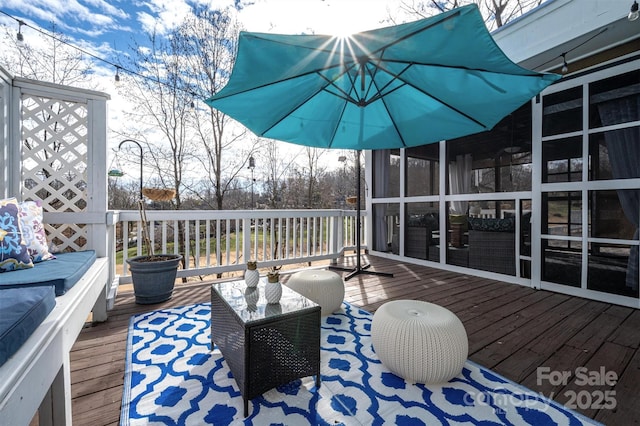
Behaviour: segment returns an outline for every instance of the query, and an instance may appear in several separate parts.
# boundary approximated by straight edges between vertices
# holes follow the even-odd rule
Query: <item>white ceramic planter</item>
[[[258,285],[259,279],[259,271],[256,269],[247,269],[245,272],[244,279],[247,287],[250,288],[254,288]]]
[[[268,281],[265,286],[265,297],[268,304],[275,304],[279,303],[282,293],[282,286],[280,282],[273,283]]]

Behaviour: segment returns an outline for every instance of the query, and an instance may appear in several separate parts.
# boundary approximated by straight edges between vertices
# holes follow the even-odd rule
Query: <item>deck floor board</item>
[[[636,399],[640,386],[640,311],[632,309],[468,275],[405,263],[382,257],[369,257],[371,270],[392,273],[393,278],[361,273],[345,283],[345,301],[373,313],[381,305],[389,300],[414,299],[440,304],[457,314],[464,324],[468,334],[471,360],[527,387],[564,403],[569,392],[608,390],[615,391],[616,409],[604,409],[578,408],[579,412],[609,424],[629,424],[640,422],[640,411]],[[156,305],[137,305],[131,292],[119,294],[108,322],[84,328],[71,353],[71,369],[74,424],[96,426],[118,424],[123,387],[127,329],[131,315],[157,309],[210,301],[210,281],[200,284],[177,285],[172,300]],[[578,386],[572,379],[565,385],[555,386],[547,380],[539,380],[537,367],[544,367],[552,371],[574,371],[580,366],[596,372],[602,367],[619,375],[615,386]],[[351,268],[355,263],[353,256],[345,256],[344,265]]]

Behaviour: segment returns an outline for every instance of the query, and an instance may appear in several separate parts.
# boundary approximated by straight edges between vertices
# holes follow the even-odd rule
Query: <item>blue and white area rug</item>
[[[342,311],[322,319],[321,346],[321,387],[316,389],[314,378],[310,377],[273,389],[250,401],[248,418],[243,418],[243,401],[236,384],[219,350],[210,351],[210,305],[204,304],[161,310],[132,317],[128,335],[125,380],[121,416],[121,425],[226,425],[230,424],[263,425],[275,424],[282,425],[441,425],[457,424],[482,425],[580,425],[597,423],[542,396],[469,361],[459,376],[442,385],[411,384],[392,374],[381,364],[372,348],[370,336],[371,314],[344,303]]]

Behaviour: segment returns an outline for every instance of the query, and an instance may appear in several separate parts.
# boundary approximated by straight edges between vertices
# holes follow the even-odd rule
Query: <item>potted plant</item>
[[[155,201],[167,201],[175,196],[175,191],[171,190],[152,188],[143,188],[139,202],[139,209],[143,240],[143,246],[146,250],[146,254],[127,259],[132,278],[136,304],[152,304],[162,302],[171,298],[174,287],[178,267],[183,257],[178,254],[155,254],[153,244],[148,237],[148,224],[142,194]]]
[[[449,216],[449,220],[451,227],[451,244],[453,247],[460,248],[464,246],[464,233],[467,232],[468,217],[467,214],[463,214],[451,213]]]

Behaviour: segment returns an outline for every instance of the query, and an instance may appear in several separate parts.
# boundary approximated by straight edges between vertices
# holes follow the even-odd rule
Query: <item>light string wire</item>
[[[566,51],[562,53],[558,56],[551,59],[550,60],[535,67],[532,69],[538,69],[558,59],[562,59],[563,63],[560,66],[568,68],[568,64],[566,60],[566,55],[573,51],[589,42],[595,38],[601,35],[608,30],[608,27],[605,27],[598,32],[579,44]]]
[[[0,13],[16,21],[20,27],[24,26],[34,30],[43,35],[49,37],[74,49],[97,60],[110,65],[114,67],[116,71],[115,80],[117,84],[120,80],[119,70],[149,81],[169,87],[175,90],[176,88],[166,83],[131,70],[113,62],[98,56],[60,38],[25,22],[0,9]],[[555,57],[544,63],[540,64],[532,69],[538,69],[558,59],[562,59],[563,74],[565,68],[569,68],[566,59],[566,55],[594,39],[604,33],[609,27],[605,27],[597,33],[581,43]],[[177,89],[193,97],[197,97],[203,99],[204,97],[192,91],[188,91],[183,89]]]
[[[160,80],[156,79],[150,77],[135,71],[133,71],[113,62],[103,58],[56,36],[23,21],[0,9],[0,13],[16,21],[20,27],[27,27],[45,36],[57,41],[70,47],[94,59],[112,66],[115,68],[116,72],[115,80],[117,84],[120,80],[119,70],[157,84],[163,85],[172,89],[180,91],[195,98],[203,99],[206,98],[192,91],[173,87],[174,86]]]

